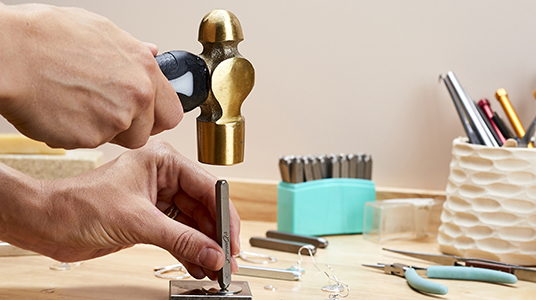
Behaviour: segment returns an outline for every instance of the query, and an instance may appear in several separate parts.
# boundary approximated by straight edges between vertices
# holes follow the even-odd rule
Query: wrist
[[[20,231],[29,226],[22,220],[27,220],[29,214],[33,214],[39,210],[40,203],[43,196],[43,188],[42,181],[33,178],[9,167],[0,163],[0,240],[15,244],[20,244]]]

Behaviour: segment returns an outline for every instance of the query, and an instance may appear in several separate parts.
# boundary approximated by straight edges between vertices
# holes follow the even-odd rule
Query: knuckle
[[[144,110],[151,106],[154,100],[154,97],[155,93],[154,89],[150,83],[145,83],[135,87],[135,91],[136,95],[134,99],[136,100],[139,107],[143,110]]]
[[[129,129],[132,123],[132,116],[128,113],[124,112],[126,113],[119,113],[115,114],[114,118],[111,120],[109,124],[114,132],[119,133],[125,131]]]
[[[136,77],[123,84],[122,88],[125,94],[124,100],[125,99],[132,102],[129,105],[129,112],[134,115],[138,113],[147,109],[153,104],[156,92],[150,79],[146,77],[144,78],[139,78],[142,76],[134,76]]]

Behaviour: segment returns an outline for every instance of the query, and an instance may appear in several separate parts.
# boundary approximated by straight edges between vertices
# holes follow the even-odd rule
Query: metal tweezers
[[[468,258],[451,255],[436,254],[432,254],[398,250],[383,248],[383,250],[389,251],[420,259],[437,263],[443,265],[459,266],[476,267],[501,271],[515,275],[520,280],[536,282],[536,269],[510,264],[500,262],[492,260],[477,258]]]

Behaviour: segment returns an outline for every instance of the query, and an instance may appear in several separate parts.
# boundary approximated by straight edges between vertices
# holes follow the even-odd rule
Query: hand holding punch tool
[[[475,267],[484,268],[501,271],[515,275],[520,280],[536,282],[536,269],[510,264],[500,262],[492,260],[477,258],[467,258],[453,255],[435,254],[424,253],[391,249],[383,248],[383,250],[392,252],[423,260],[429,261],[444,265]]]
[[[230,231],[229,200],[229,190],[228,183],[224,180],[218,180],[215,186],[216,192],[216,235],[218,244],[222,247],[225,255],[225,259],[223,267],[218,272],[218,284],[208,283],[206,281],[174,280],[170,280],[170,300],[191,299],[225,299],[229,300],[240,299],[245,299],[252,300],[252,295],[247,281],[231,281],[231,254]]]
[[[495,283],[505,283],[512,284],[517,282],[517,277],[511,274],[499,271],[474,267],[452,266],[431,266],[427,268],[414,267],[398,263],[390,264],[380,264],[374,265],[364,264],[362,266],[374,268],[383,269],[386,274],[396,275],[401,277],[405,277],[409,285],[416,290],[422,292],[443,295],[447,294],[448,290],[446,286],[423,278],[418,275],[424,275],[429,278],[466,280],[490,282]]]

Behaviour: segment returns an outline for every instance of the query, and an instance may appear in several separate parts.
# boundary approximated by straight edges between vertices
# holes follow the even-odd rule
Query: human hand
[[[76,148],[93,148],[109,141],[130,148],[136,148],[145,144],[149,136],[174,127],[179,123],[183,115],[182,107],[176,93],[160,70],[154,58],[157,52],[156,46],[142,43],[104,17],[76,8],[63,8],[37,4],[10,6],[0,5],[0,27],[2,31],[0,38],[0,113],[22,133],[31,138],[46,142],[49,146],[69,149]]]
[[[60,261],[67,262],[85,260],[105,255],[139,243],[154,244],[167,250],[183,264],[192,276],[199,279],[207,276],[214,280],[224,263],[224,252],[215,241],[216,237],[215,184],[217,179],[200,167],[182,156],[166,142],[153,140],[140,149],[127,151],[116,159],[94,170],[72,178],[50,181],[38,181],[36,189],[26,187],[24,191],[31,191],[32,196],[24,198],[11,207],[7,201],[0,214],[0,238],[17,246],[40,253]],[[234,206],[230,203],[231,254],[239,254],[239,216]],[[181,211],[175,222],[162,213],[173,201]],[[238,271],[237,262],[232,258],[232,272]],[[29,178],[20,181],[28,182]]]

